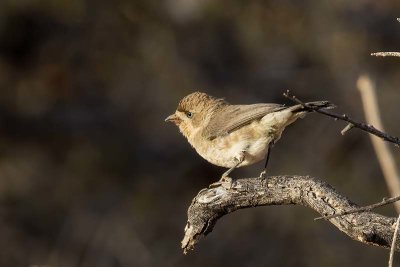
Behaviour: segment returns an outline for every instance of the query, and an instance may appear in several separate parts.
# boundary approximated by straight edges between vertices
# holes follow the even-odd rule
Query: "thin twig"
[[[397,146],[399,146],[400,144],[400,139],[397,137],[392,136],[386,133],[380,131],[374,127],[374,126],[363,123],[357,122],[352,119],[345,114],[341,115],[336,113],[330,112],[320,107],[319,107],[308,105],[300,100],[296,97],[289,94],[289,90],[287,90],[287,92],[283,94],[285,97],[291,100],[296,103],[300,104],[303,106],[308,109],[325,115],[339,120],[345,121],[354,125],[354,127],[358,128],[364,131],[368,132],[381,138],[386,141],[393,143]]]
[[[352,123],[349,123],[341,132],[342,135],[344,135],[350,130],[355,127],[354,126]]]
[[[379,56],[384,57],[389,56],[396,57],[400,57],[400,52],[374,52],[376,53],[371,53],[371,56]],[[397,18],[397,21],[400,22],[400,18]]]
[[[392,240],[391,248],[390,253],[389,262],[388,266],[391,267],[393,266],[393,262],[394,256],[395,246],[398,233],[400,221],[400,215],[399,215],[396,222],[396,225]]]
[[[374,52],[376,53],[371,53],[372,56],[378,56],[385,57],[387,56],[400,57],[400,52]]]
[[[326,220],[350,214],[363,212],[370,211],[376,208],[393,203],[400,200],[400,196],[396,196],[398,197],[386,198],[385,198],[380,202],[376,203],[366,206],[354,209],[352,209],[335,214],[324,216],[318,217],[313,220],[317,221],[316,220],[326,219]]]
[[[400,196],[400,178],[392,152],[388,144],[377,137],[370,135],[370,138],[380,165],[391,197]],[[377,98],[375,86],[369,77],[363,74],[357,81],[357,87],[361,95],[365,115],[367,123],[372,124],[382,131],[384,131],[384,129],[380,114]],[[396,209],[400,215],[400,202],[394,204]]]

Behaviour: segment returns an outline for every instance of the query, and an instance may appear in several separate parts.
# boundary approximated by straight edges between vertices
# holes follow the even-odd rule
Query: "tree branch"
[[[309,105],[300,100],[295,96],[290,95],[288,90],[283,95],[287,98],[298,104],[300,104],[309,110],[317,112],[333,118],[339,120],[345,121],[353,125],[352,127],[358,128],[379,137],[384,140],[395,144],[396,146],[400,146],[400,138],[392,136],[377,129],[372,125],[358,122],[352,119],[345,114],[341,115],[333,112],[330,112],[322,108]],[[348,131],[349,126],[345,126],[347,127],[342,131],[342,134]]]
[[[329,184],[307,176],[274,176],[263,178],[250,178],[240,179],[234,182],[231,189],[226,188],[222,185],[214,188],[206,188],[200,191],[194,199],[188,210],[188,220],[185,229],[185,235],[182,241],[182,247],[185,254],[195,246],[202,237],[210,233],[218,220],[223,216],[239,209],[261,206],[274,205],[285,205],[294,204],[306,206],[325,216],[357,208],[357,206],[345,197],[336,192]],[[366,244],[390,248],[395,226],[396,218],[391,218],[370,212],[364,212],[328,219],[333,225],[353,239]],[[400,243],[397,239],[395,249],[400,252]]]
[[[398,197],[386,198],[384,198],[381,202],[372,204],[367,206],[360,207],[355,209],[349,210],[331,215],[314,218],[315,222],[317,220],[326,219],[330,219],[354,213],[358,213],[368,211],[370,211],[379,207],[387,205],[393,203],[397,202],[400,200],[400,196],[396,196]]]
[[[379,56],[384,57],[389,56],[396,57],[400,57],[400,52],[374,52],[376,53],[371,53],[372,56]]]
[[[400,57],[400,52],[374,52],[376,53],[371,53],[372,56],[379,56],[384,57],[389,56],[396,57]],[[397,18],[397,21],[400,22],[400,18]]]

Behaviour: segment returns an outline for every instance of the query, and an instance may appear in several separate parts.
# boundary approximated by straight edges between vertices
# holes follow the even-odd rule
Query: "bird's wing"
[[[228,105],[217,111],[214,114],[211,118],[208,124],[205,128],[202,133],[203,137],[213,140],[217,137],[225,135],[245,125],[249,124],[255,120],[261,119],[264,115],[286,108],[282,105],[278,104],[269,104],[261,103],[263,104],[241,105]]]

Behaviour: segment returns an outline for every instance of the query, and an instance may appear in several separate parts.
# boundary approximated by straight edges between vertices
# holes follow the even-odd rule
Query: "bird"
[[[234,169],[254,164],[266,158],[264,169],[259,176],[265,176],[272,146],[281,138],[282,133],[286,127],[313,110],[308,107],[329,109],[334,107],[329,101],[318,101],[288,106],[272,103],[265,103],[234,105],[221,98],[217,98],[202,92],[194,92],[181,99],[175,112],[164,120],[174,123],[179,129],[182,134],[199,155],[212,164],[229,169],[222,174],[219,182],[223,182]]]

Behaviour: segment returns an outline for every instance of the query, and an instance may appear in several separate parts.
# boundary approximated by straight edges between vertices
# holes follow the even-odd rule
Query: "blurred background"
[[[306,266],[383,266],[387,262],[388,250],[367,246],[352,240],[325,221],[314,222],[315,212],[300,206],[263,207],[238,211],[220,220],[211,234],[199,243],[197,249],[184,257],[180,247],[188,207],[197,192],[219,178],[225,169],[213,166],[198,156],[174,126],[163,121],[173,111],[182,97],[197,89],[235,103],[273,102],[291,104],[281,95],[287,88],[304,101],[329,100],[336,104],[338,112],[345,112],[358,120],[364,120],[360,97],[355,85],[360,74],[368,74],[376,82],[380,107],[387,132],[399,136],[400,63],[398,59],[370,57],[372,51],[400,51],[400,24],[397,20],[400,2],[395,0],[321,1],[270,0],[266,1],[150,0],[1,0],[0,8],[0,266]],[[358,204],[374,203],[389,195],[367,133],[354,129],[344,136],[339,134],[345,124],[314,113],[287,129],[273,150],[269,166],[269,175],[290,174],[309,175],[321,178]],[[257,176],[263,167],[262,163],[233,172],[236,177]],[[386,215],[396,215],[392,206],[377,211]]]

